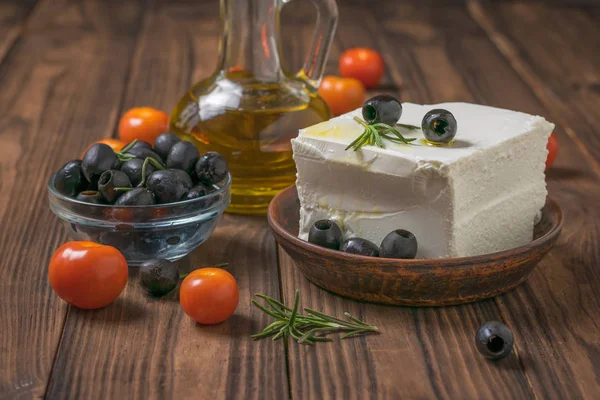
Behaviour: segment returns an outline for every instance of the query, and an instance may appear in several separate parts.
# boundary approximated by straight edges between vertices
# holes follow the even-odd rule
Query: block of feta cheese
[[[456,117],[458,129],[452,146],[436,147],[426,143],[421,130],[398,129],[404,136],[419,138],[410,145],[398,144],[384,140],[385,149],[368,145],[357,151],[344,149],[364,130],[353,118],[362,117],[360,109],[302,130],[297,138],[292,140],[294,158],[297,168],[297,187],[301,206],[299,238],[307,240],[310,227],[319,219],[333,219],[341,226],[345,239],[356,236],[367,239],[378,245],[387,234],[396,229],[405,229],[414,233],[418,241],[418,258],[462,257],[484,254],[517,247],[532,240],[535,219],[539,217],[547,195],[544,172],[547,153],[546,144],[554,126],[541,117],[513,111],[465,103],[447,103],[431,105],[404,104],[400,123],[420,126],[425,113],[434,108],[448,109]]]

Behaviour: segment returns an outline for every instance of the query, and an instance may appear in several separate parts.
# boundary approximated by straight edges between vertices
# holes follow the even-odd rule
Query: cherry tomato
[[[546,162],[546,169],[550,168],[554,162],[557,156],[558,150],[558,142],[553,132],[550,136],[547,144],[548,154]]]
[[[385,67],[383,59],[377,51],[367,48],[353,48],[344,52],[341,56],[339,62],[339,69],[340,73],[343,77],[359,79],[366,88],[371,88],[377,85],[380,81],[383,75]]]
[[[132,222],[135,217],[135,213],[134,209],[130,208],[122,207],[111,207],[105,209],[104,213],[106,218],[113,221],[122,222]],[[121,230],[126,227],[121,227],[118,224],[116,227],[117,230]],[[125,225],[128,227],[130,225]],[[130,228],[133,229],[133,227]]]
[[[58,296],[67,302],[79,308],[86,309],[95,309],[105,307],[111,303],[118,297],[125,287],[128,279],[128,266],[124,257],[116,248],[87,241],[75,241],[64,244],[55,252],[50,261],[48,274],[50,284]]]
[[[126,144],[127,143],[123,141],[118,139],[110,138],[106,138],[99,140],[90,144],[84,151],[81,155],[81,159],[83,157],[89,148],[93,145],[99,143],[103,143],[109,145],[116,153],[116,151],[120,151]]]
[[[165,217],[168,216],[169,212],[169,209],[166,207],[153,207],[151,213],[152,213],[152,217],[157,218]]]
[[[222,322],[229,318],[237,308],[239,297],[238,287],[235,278],[228,272],[219,268],[201,268],[192,272],[182,281],[180,289],[180,302],[183,309],[186,314],[196,321],[202,324],[214,324]]]
[[[352,78],[343,78],[332,76],[325,76],[320,85],[318,91],[319,95],[324,99],[334,115],[340,115],[356,109],[362,106],[365,98],[365,90],[361,82]]]
[[[153,144],[156,138],[161,134],[167,132],[169,118],[168,114],[160,110],[148,107],[139,107],[128,110],[121,118],[118,129],[120,139],[128,143],[136,139]]]
[[[236,72],[245,72],[246,70],[242,66],[236,65],[227,69],[227,72],[231,73]]]

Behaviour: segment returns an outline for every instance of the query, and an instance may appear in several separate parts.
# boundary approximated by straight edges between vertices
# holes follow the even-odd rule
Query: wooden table
[[[231,320],[216,326],[199,326],[183,314],[176,299],[156,301],[143,295],[134,270],[126,290],[113,305],[98,311],[83,311],[69,306],[54,295],[47,281],[46,268],[52,252],[68,238],[47,205],[46,177],[93,141],[114,134],[119,115],[132,106],[151,105],[168,111],[192,82],[208,75],[214,69],[220,27],[216,1],[0,0],[0,398],[148,398],[365,399],[369,398],[540,399],[600,399],[600,302],[600,6],[579,1],[559,4],[465,1],[340,1],[340,22],[328,67],[333,74],[341,50],[364,45],[380,50],[388,69],[379,91],[391,93],[413,102],[469,101],[539,114],[556,123],[560,154],[547,179],[549,190],[563,208],[566,223],[558,244],[520,288],[491,300],[451,308],[403,308],[363,304],[334,296],[307,282],[275,243],[264,218],[226,216],[212,238],[192,255],[183,268],[189,269],[227,261],[240,286],[240,306]],[[302,291],[302,305],[340,315],[346,310],[380,327],[382,334],[308,347],[292,344],[286,349],[281,341],[251,341],[247,336],[260,330],[270,319],[249,304],[254,293],[261,292],[291,302],[295,289]],[[283,32],[287,65],[299,66],[312,32],[313,9],[299,1],[286,6]],[[515,352],[499,363],[485,361],[473,347],[476,327],[485,320],[503,320],[515,333]]]

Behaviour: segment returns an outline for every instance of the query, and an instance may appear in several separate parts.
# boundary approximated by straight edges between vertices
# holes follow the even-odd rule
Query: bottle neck
[[[221,69],[227,73],[238,71],[250,72],[254,79],[265,82],[275,82],[280,80],[282,76],[278,50],[279,32],[279,15],[278,0],[221,0],[221,12],[224,23],[224,34],[222,38],[220,50],[222,56]]]

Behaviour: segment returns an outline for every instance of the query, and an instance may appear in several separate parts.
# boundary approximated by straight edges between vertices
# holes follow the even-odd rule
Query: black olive
[[[195,145],[190,142],[185,141],[181,141],[174,144],[169,152],[166,164],[168,168],[184,170],[189,174],[193,172],[194,167],[200,156],[199,152]]]
[[[98,191],[87,190],[78,194],[75,198],[76,200],[88,203],[97,204],[105,204],[105,202],[102,196]]]
[[[138,158],[134,158],[123,163],[121,167],[121,171],[125,173],[129,178],[133,186],[137,186],[141,183],[142,179],[142,168],[145,160]],[[146,178],[155,171],[154,167],[150,162],[146,166]]]
[[[166,160],[171,149],[175,144],[181,141],[177,136],[172,133],[167,132],[160,135],[155,139],[154,146],[154,151],[164,159]]]
[[[98,242],[107,245],[117,248],[121,252],[133,250],[135,237],[134,236],[134,232],[118,231],[106,231],[101,233]]]
[[[182,198],[188,191],[187,183],[182,179],[180,175],[172,170],[159,170],[151,174],[146,181],[146,185],[155,195],[157,202],[162,204],[176,202],[182,199]]]
[[[481,325],[478,329],[476,335],[476,345],[479,352],[488,359],[497,360],[507,357],[510,353],[513,347],[514,339],[512,332],[505,324],[497,321],[489,321]]]
[[[150,143],[143,141],[137,140],[130,149],[141,148],[152,150],[152,146]],[[130,143],[125,146],[123,147],[126,147],[130,145]]]
[[[82,160],[82,168],[85,178],[90,182],[96,181],[104,171],[111,169],[119,162],[115,153],[111,147],[102,143],[96,143],[87,150]]]
[[[207,183],[216,184],[222,181],[227,177],[228,171],[228,166],[227,162],[223,157],[223,156],[216,152],[209,152],[200,157],[195,166],[195,171],[199,180]]]
[[[435,109],[427,112],[422,121],[422,129],[425,137],[429,142],[446,144],[451,142],[454,138],[457,132],[457,122],[452,113],[447,110],[441,109]]]
[[[193,183],[191,178],[188,173],[183,170],[179,169],[169,169],[167,170],[172,171],[178,175],[181,181],[185,183],[185,184],[188,189],[192,187]]]
[[[142,233],[136,236],[135,241],[138,251],[145,255],[152,256],[156,256],[156,254],[160,254],[166,249],[168,245],[165,238],[163,234],[156,232],[151,231]]]
[[[150,149],[143,147],[134,148],[130,149],[126,154],[132,155],[138,158],[140,158],[144,160],[149,157],[155,159],[159,164],[164,165],[164,161],[163,160],[160,156]]]
[[[418,248],[417,240],[414,234],[408,231],[402,229],[398,229],[388,234],[383,240],[380,247],[380,257],[387,258],[410,259],[414,259],[416,256]]]
[[[119,197],[115,203],[115,205],[130,206],[139,205],[151,205],[155,204],[155,197],[153,193],[149,190],[145,188],[135,188],[125,192]]]
[[[188,193],[184,196],[182,200],[189,200],[206,196],[207,195],[217,190],[212,187],[212,186],[204,184],[205,183],[198,183],[198,184],[190,189]]]
[[[112,203],[120,196],[125,192],[116,190],[114,189],[123,187],[128,188],[132,187],[131,183],[128,177],[124,172],[117,170],[106,170],[101,176],[98,182],[98,190],[104,198],[108,203]]]
[[[177,285],[179,281],[179,272],[176,264],[164,259],[152,259],[144,262],[139,266],[140,278],[140,284],[148,293],[154,296],[162,296],[172,291]]]
[[[308,241],[317,245],[335,250],[339,250],[343,239],[341,230],[336,223],[327,219],[315,221],[309,232]]]
[[[356,237],[345,240],[340,247],[340,251],[355,254],[367,256],[375,257],[379,256],[379,248],[373,243],[365,239]]]
[[[82,168],[82,160],[73,160],[65,164],[55,175],[54,182],[55,189],[62,194],[72,197],[84,190],[88,187],[89,183],[85,178]]]
[[[402,114],[403,109],[401,104],[395,97],[385,94],[378,95],[371,98],[365,102],[362,108],[362,115],[366,122],[370,124],[379,123],[383,123],[392,126],[398,122]]]

